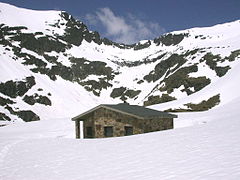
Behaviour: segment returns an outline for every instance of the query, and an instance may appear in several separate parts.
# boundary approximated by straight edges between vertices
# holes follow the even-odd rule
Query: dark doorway
[[[93,128],[91,127],[86,127],[86,134],[87,138],[93,138]]]
[[[113,127],[111,126],[106,126],[108,127],[104,127],[104,136],[107,137],[113,137]]]
[[[125,126],[125,134],[124,135],[126,136],[133,135],[133,127],[129,126]]]

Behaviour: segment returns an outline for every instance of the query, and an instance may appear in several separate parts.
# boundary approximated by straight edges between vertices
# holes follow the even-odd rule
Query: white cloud
[[[94,14],[87,14],[85,18],[89,24],[98,27],[99,25],[103,27],[105,31],[103,35],[112,40],[117,42],[126,43],[133,43],[146,39],[152,39],[159,36],[166,31],[157,23],[142,20],[133,15],[129,13],[125,16],[118,16],[114,14],[112,10],[106,7],[105,8],[101,8]]]

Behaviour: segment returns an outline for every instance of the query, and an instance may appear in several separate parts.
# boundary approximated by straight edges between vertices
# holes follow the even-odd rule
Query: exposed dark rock
[[[24,101],[29,104],[31,105],[35,105],[33,104],[37,103],[51,106],[51,101],[48,97],[36,94],[35,94],[31,96],[26,95],[24,96],[23,101]]]
[[[140,80],[136,83],[139,84],[140,84],[144,82],[144,80]]]
[[[115,88],[113,89],[111,94],[109,95],[113,98],[114,98],[122,96],[123,92],[124,93],[126,89],[125,87],[118,87],[120,88]]]
[[[169,72],[169,73],[174,71],[181,66],[188,60],[184,58],[183,55],[173,54],[170,57],[165,60],[163,60],[155,66],[154,70],[149,73],[148,75],[144,76],[144,80],[147,80],[149,82],[153,81],[154,82],[161,78],[168,70]],[[171,68],[175,66],[176,67],[170,71],[170,67]],[[174,65],[178,65],[176,66]]]
[[[87,42],[95,41],[94,42],[100,45],[102,42],[102,41],[98,32],[90,32],[85,24],[73,18],[72,16],[65,12],[61,12],[61,17],[67,21],[66,26],[65,32],[63,36],[59,36],[59,38],[71,44],[78,46],[80,46],[84,38]]]
[[[132,98],[131,99],[136,97],[136,96],[140,94],[141,91],[139,90],[134,90],[128,89],[125,87],[121,87],[117,88],[114,88],[111,94],[109,95],[113,98],[121,97],[119,98],[124,101],[128,99],[128,98]]]
[[[58,58],[54,56],[50,56],[46,54],[44,54],[43,57],[49,62],[53,64],[58,64],[59,66],[60,62],[59,64],[57,60]]]
[[[162,94],[161,98],[159,95],[155,96],[149,96],[147,101],[144,101],[144,106],[148,106],[156,104],[158,104],[171,101],[176,100],[176,98],[171,96],[167,94]]]
[[[32,111],[31,110],[27,110],[17,111],[13,110],[13,108],[7,105],[5,108],[6,109],[10,112],[10,114],[16,115],[17,116],[24,121],[27,122],[40,120],[40,117]]]
[[[228,71],[229,70],[231,69],[230,66],[227,66],[223,67],[215,67],[215,69],[217,76],[221,77],[225,75]]]
[[[71,68],[73,72],[74,76],[74,79],[84,79],[89,75],[102,75],[106,76],[108,80],[114,79],[113,78],[114,73],[111,67],[106,66],[106,63],[99,61],[90,61],[83,58],[77,58],[71,57],[70,60],[72,64]]]
[[[106,38],[103,38],[102,41],[105,45],[114,46],[115,46],[121,49],[129,49],[134,48],[135,44],[129,45],[128,45],[121,43],[117,43],[110,40]]]
[[[47,63],[46,63],[40,59],[28,54],[27,53],[27,57],[23,58],[24,61],[26,61],[21,64],[28,65],[36,65],[38,67],[43,68],[47,66]]]
[[[240,50],[234,50],[236,51],[232,51],[229,57],[225,58],[228,59],[230,62],[235,61],[236,57],[240,56]]]
[[[212,97],[207,100],[203,100],[203,101],[197,104],[190,103],[186,104],[185,105],[193,111],[204,111],[208,110],[212,108],[220,103],[220,94],[216,95]]]
[[[148,41],[142,44],[141,43],[137,43],[134,47],[134,50],[140,50],[146,48],[147,48],[151,45],[151,41],[149,39]]]
[[[149,59],[147,56],[145,59],[137,61],[132,61],[134,62],[130,61],[129,62],[127,61],[120,62],[116,61],[111,61],[114,63],[118,65],[123,67],[124,66],[130,67],[139,66],[143,64],[146,65],[157,61],[164,57],[166,54],[165,52],[164,54],[162,54],[155,58]]]
[[[216,95],[212,97],[207,100],[203,100],[203,101],[197,104],[192,103],[188,103],[184,105],[187,106],[187,109],[179,108],[181,109],[169,109],[164,111],[169,112],[180,112],[197,111],[206,111],[216,106],[220,103],[220,94]]]
[[[4,106],[10,104],[14,104],[15,102],[7,98],[4,98],[0,96],[0,106]]]
[[[4,83],[0,83],[0,92],[12,98],[16,98],[18,96],[22,96],[37,83],[35,83],[35,78],[32,76],[28,77],[26,77],[25,81],[17,81],[15,82],[11,80]]]
[[[16,35],[12,37],[11,36],[11,40],[18,41],[20,42],[20,46],[27,49],[35,52],[43,56],[44,52],[53,52],[51,51],[60,52],[64,52],[66,48],[70,48],[67,45],[61,42],[56,38],[49,36],[45,36],[37,38],[36,38],[34,34],[30,33],[20,33]]]
[[[158,38],[154,39],[154,43],[157,43],[155,44],[160,45],[160,43],[161,43],[167,46],[174,45],[176,45],[180,43],[184,38],[185,37],[189,35],[187,34],[173,34],[169,33],[164,35],[163,35]]]
[[[185,67],[184,67],[178,70],[174,73],[172,74],[168,77],[163,80],[162,80],[160,84],[165,83],[165,85],[159,89],[161,90],[159,91],[167,91],[167,93],[172,93],[175,88],[179,88],[182,84],[186,88],[182,91],[186,91],[187,95],[188,94],[194,93],[190,90],[189,89],[190,87],[194,87],[194,92],[198,91],[205,87],[206,86],[212,82],[208,78],[203,76],[201,77],[193,78],[195,77],[189,77],[188,74],[192,72],[196,72],[198,71],[198,67],[195,65],[191,65],[193,66]]]
[[[33,112],[29,110],[25,110],[27,111],[20,111],[16,112],[16,115],[20,118],[26,122],[35,121],[41,120],[40,119],[38,115],[37,115]]]
[[[199,50],[200,51],[201,50],[197,48],[197,49],[192,50],[188,50],[185,54],[183,54],[184,57],[188,57],[187,56],[196,54]]]
[[[99,81],[94,80],[90,80],[82,82],[80,84],[85,87],[86,90],[91,91],[97,96],[100,96],[100,93],[102,89],[107,89],[107,87],[111,87],[112,85],[105,80],[107,79],[101,78],[100,77]]]
[[[225,75],[228,71],[230,68],[231,70],[230,66],[220,67],[222,66],[217,66],[217,63],[220,62],[224,62],[226,60],[232,61],[234,59],[234,55],[232,53],[229,57],[223,58],[222,59],[220,55],[213,55],[212,53],[208,53],[199,61],[203,62],[205,61],[206,63],[210,68],[211,69],[215,71],[217,75],[217,76],[221,77]]]
[[[0,113],[0,120],[11,121],[11,118],[9,117],[5,114],[1,112]]]
[[[133,98],[140,94],[141,90],[133,90],[129,89],[123,94],[126,96],[130,98]]]

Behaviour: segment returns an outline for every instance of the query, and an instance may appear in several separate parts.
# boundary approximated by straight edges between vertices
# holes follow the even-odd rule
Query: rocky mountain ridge
[[[124,101],[134,104],[138,104],[147,106],[185,98],[220,80],[237,64],[240,57],[240,47],[239,43],[240,37],[240,20],[206,28],[196,28],[168,33],[152,40],[146,40],[130,45],[116,43],[100,36],[98,32],[89,31],[86,25],[75,19],[66,12],[58,11],[36,11],[19,8],[0,2],[0,65],[1,69],[0,84],[0,119],[7,120],[22,120],[27,121],[66,117],[70,117],[80,113],[100,103],[118,103]],[[189,104],[186,110],[205,110],[221,103],[221,94],[213,94],[208,97],[203,97],[199,103],[204,102],[212,102],[201,108],[196,104]],[[28,19],[29,15],[34,18],[34,22]]]

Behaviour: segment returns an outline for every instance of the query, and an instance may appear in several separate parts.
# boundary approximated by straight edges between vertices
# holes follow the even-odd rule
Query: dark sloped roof
[[[152,109],[144,107],[145,106],[131,105],[127,104],[129,103],[121,103],[119,104],[114,105],[110,105],[106,104],[102,106],[106,106],[112,109],[114,109],[131,114],[142,117],[143,118],[152,118],[156,117],[175,118],[178,116],[176,115],[165,112]]]
[[[137,117],[142,119],[149,118],[177,118],[177,115],[172,114],[165,112],[159,111],[141,106],[134,105],[130,105],[127,103],[122,103],[118,104],[103,104],[96,107],[75,117],[71,119],[74,120],[80,119],[83,117],[94,111],[99,108],[103,107],[104,108],[110,109],[114,111],[116,111]]]

